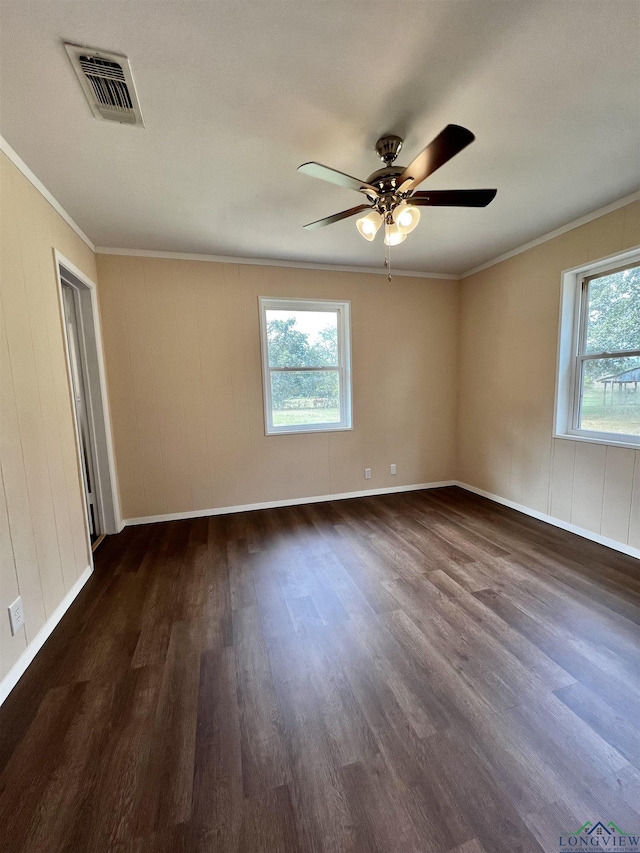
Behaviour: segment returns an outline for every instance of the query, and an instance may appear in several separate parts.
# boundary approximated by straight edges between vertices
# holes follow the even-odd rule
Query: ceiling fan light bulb
[[[394,222],[385,226],[385,232],[384,243],[388,246],[392,246],[400,244],[405,240],[407,235],[401,232],[397,225]]]
[[[373,241],[382,223],[382,216],[377,211],[373,210],[368,215],[357,220],[356,225],[359,232],[366,240]]]
[[[393,213],[394,222],[400,231],[405,235],[412,232],[418,224],[420,217],[420,212],[418,208],[406,203],[402,203],[396,207]]]

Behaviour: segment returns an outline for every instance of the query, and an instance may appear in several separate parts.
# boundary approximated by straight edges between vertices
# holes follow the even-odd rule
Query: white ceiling
[[[424,209],[420,226],[392,256],[396,268],[460,273],[635,190],[640,183],[640,4],[634,0],[567,0],[539,1],[431,0],[227,0],[216,2],[118,0],[1,0],[0,133],[98,246],[187,252],[363,266],[377,266],[382,260],[382,242],[367,243],[357,234],[353,218],[316,232],[302,230],[302,224],[359,203],[359,195],[296,173],[298,164],[313,159],[363,178],[380,165],[372,146],[383,132],[397,132],[407,141],[398,161],[405,164],[448,123],[462,124],[476,133],[476,141],[434,175],[422,188],[498,187],[497,199],[481,210]],[[64,40],[124,53],[130,57],[147,129],[131,128],[94,120],[62,45]]]

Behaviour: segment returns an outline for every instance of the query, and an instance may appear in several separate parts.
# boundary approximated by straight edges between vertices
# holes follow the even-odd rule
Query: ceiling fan
[[[486,207],[498,193],[496,189],[440,190],[415,192],[416,187],[474,140],[474,134],[464,127],[450,124],[421,151],[407,167],[393,165],[403,145],[403,139],[395,135],[385,135],[376,142],[376,152],[385,165],[363,181],[316,162],[303,163],[297,171],[359,192],[367,197],[368,203],[359,205],[305,225],[308,230],[323,227],[366,211],[370,212],[358,219],[356,224],[359,232],[367,241],[373,241],[383,222],[385,246],[400,244],[417,225],[420,217],[419,206]]]

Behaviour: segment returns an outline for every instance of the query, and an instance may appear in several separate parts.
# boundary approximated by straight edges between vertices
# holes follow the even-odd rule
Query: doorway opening
[[[97,299],[95,284],[56,251],[55,258],[58,278],[60,302],[66,343],[68,374],[74,414],[79,465],[85,502],[87,535],[92,549],[97,546],[105,534],[118,533],[122,527],[116,487],[116,481],[103,360]]]
[[[91,544],[95,544],[102,534],[98,509],[98,497],[95,487],[95,454],[88,422],[88,406],[87,371],[80,344],[80,334],[78,316],[76,305],[76,289],[65,281],[63,276],[62,286],[64,314],[71,379],[71,387],[77,424],[82,477]]]

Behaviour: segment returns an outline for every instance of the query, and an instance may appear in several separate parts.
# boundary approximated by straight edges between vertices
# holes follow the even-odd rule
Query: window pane
[[[629,435],[640,436],[640,357],[612,359],[594,359],[583,362],[583,392],[580,428]]]
[[[585,353],[598,353],[640,349],[640,266],[631,268],[590,280],[588,284],[588,303]]]
[[[292,311],[267,309],[266,317],[269,367],[280,367],[338,366],[338,311],[306,311],[302,310]]]
[[[340,423],[339,388],[339,371],[292,371],[290,372],[271,372],[272,413],[274,426],[297,426],[313,424],[331,424]]]

